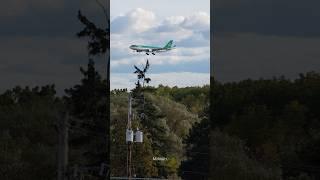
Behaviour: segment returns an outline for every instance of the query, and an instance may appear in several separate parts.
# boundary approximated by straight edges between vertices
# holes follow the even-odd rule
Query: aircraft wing
[[[162,50],[164,48],[152,48],[151,51],[153,52]]]

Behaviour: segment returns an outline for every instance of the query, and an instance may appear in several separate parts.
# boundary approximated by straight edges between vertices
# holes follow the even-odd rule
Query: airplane
[[[156,52],[165,52],[173,49],[177,46],[173,45],[173,40],[171,40],[163,47],[159,47],[144,45],[131,45],[129,48],[137,52],[146,52],[147,55],[149,55],[149,53],[152,53],[154,56]]]

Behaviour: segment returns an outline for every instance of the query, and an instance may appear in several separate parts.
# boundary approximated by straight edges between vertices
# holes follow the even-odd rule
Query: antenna
[[[137,98],[133,97],[132,93],[128,93],[128,116],[126,133],[127,153],[127,175],[129,180],[131,179],[132,175],[132,171],[133,167],[132,162],[132,147],[134,143],[143,143],[143,133],[137,126],[136,131],[136,132],[133,131],[132,124],[132,120],[134,120],[135,119],[132,112],[132,101],[135,100],[142,100],[139,94]],[[140,88],[142,88],[141,94],[142,94],[143,100],[142,102],[138,101],[142,106],[143,111],[141,114],[140,119],[144,115],[145,101],[143,93],[143,89],[145,85],[145,83],[147,84],[152,80],[149,78],[145,77],[145,75],[150,65],[148,60],[147,58],[146,65],[142,68],[144,69],[140,69],[136,66],[134,66],[135,70],[134,74],[138,74],[137,75],[138,80],[136,84],[136,88],[141,90]],[[142,87],[141,87],[140,82],[141,80],[142,82]]]
[[[127,152],[127,171],[128,179],[131,179],[132,175],[132,147],[134,143],[143,143],[143,132],[138,129],[140,128],[137,128],[136,132],[133,131],[132,124],[133,117],[132,108],[132,102],[133,98],[131,95],[131,93],[129,93],[128,98],[128,117],[126,133]]]

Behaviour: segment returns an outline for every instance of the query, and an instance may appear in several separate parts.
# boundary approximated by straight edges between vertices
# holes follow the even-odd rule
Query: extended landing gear
[[[146,55],[150,55],[150,53],[146,52]],[[156,55],[154,54],[156,53],[152,52],[153,55]]]

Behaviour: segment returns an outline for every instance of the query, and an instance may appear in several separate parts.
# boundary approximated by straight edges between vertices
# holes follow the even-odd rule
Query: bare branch
[[[99,0],[95,0],[98,5],[100,6],[103,11],[106,18],[108,18],[108,14],[106,9],[103,5]]]

